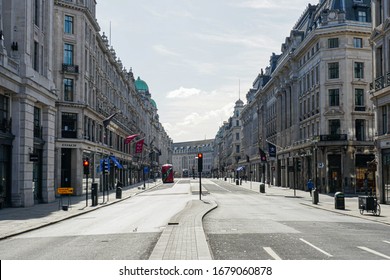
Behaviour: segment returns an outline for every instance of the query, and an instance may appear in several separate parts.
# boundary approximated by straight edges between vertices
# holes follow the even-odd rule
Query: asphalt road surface
[[[192,197],[189,192],[189,185],[184,181],[177,184],[165,184],[152,191],[144,193],[123,201],[59,223],[5,240],[0,242],[0,259],[6,260],[19,259],[50,260],[54,259],[67,260],[108,260],[123,259],[144,260],[148,259],[163,230],[170,218],[182,210]]]
[[[205,187],[218,204],[218,208],[206,215],[203,221],[205,231],[214,260],[256,260],[260,259],[265,260],[277,259],[286,260],[382,260],[390,258],[390,226],[318,209],[301,204],[299,199],[282,195],[265,195],[252,192],[219,180],[205,182]]]

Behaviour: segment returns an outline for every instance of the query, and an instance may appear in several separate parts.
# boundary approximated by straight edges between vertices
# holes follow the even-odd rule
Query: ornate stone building
[[[147,85],[141,80],[135,81],[132,70],[126,70],[104,34],[100,34],[100,28],[96,19],[96,1],[70,0],[46,1],[42,0],[26,1],[22,0],[8,1],[0,0],[0,101],[1,105],[0,140],[0,206],[23,207],[54,201],[58,187],[72,187],[76,196],[86,192],[86,180],[83,174],[82,161],[86,158],[90,159],[91,167],[88,187],[93,182],[102,184],[105,176],[105,186],[112,188],[118,179],[126,185],[142,180],[144,167],[149,167],[150,174],[158,174],[159,165],[172,160],[172,142],[159,121],[156,103],[152,100]],[[134,154],[134,144],[137,139],[145,139],[143,153]],[[101,168],[103,159],[110,159],[110,175],[103,175]],[[130,144],[124,144],[125,137],[138,133],[139,137]]]
[[[242,128],[241,113],[244,108],[244,103],[240,98],[235,104],[233,114],[220,128],[217,134],[215,139],[214,172],[214,176],[221,177],[235,177],[239,174],[236,172],[243,172],[243,168],[239,169],[240,165],[240,160],[244,158],[241,147],[241,140]]]
[[[210,177],[211,175],[213,165],[214,139],[207,139],[209,140],[204,140],[173,143],[173,151],[172,162],[174,171],[176,177],[192,177],[193,175],[198,176],[197,153],[203,153],[203,167],[202,176],[206,177]]]
[[[80,167],[83,158],[89,158],[92,163],[91,181],[103,184],[102,179],[106,179],[104,183],[109,188],[113,188],[116,181],[120,181],[126,185],[131,184],[143,178],[144,167],[148,167],[152,175],[158,171],[159,157],[163,147],[169,147],[170,140],[159,122],[156,103],[152,100],[147,84],[139,78],[135,81],[132,71],[124,68],[120,59],[104,34],[99,33],[100,29],[95,15],[96,1],[55,1],[54,12],[54,53],[55,60],[53,64],[54,79],[58,92],[56,142],[57,179],[56,186],[74,187],[77,195],[83,193],[86,183]],[[135,139],[131,144],[124,144],[125,137],[134,134],[139,134],[138,139],[144,139],[144,148],[141,154],[134,154],[134,148]],[[110,172],[107,179],[101,171],[101,160],[110,159]]]
[[[35,203],[54,201],[55,196],[54,179],[55,129],[56,103],[58,96],[54,89],[52,60],[53,56],[53,24],[51,13],[53,6],[53,1],[29,1],[18,0],[14,1],[0,1],[0,102],[1,106],[0,123],[0,206],[31,206]]]
[[[368,168],[368,163],[374,161],[374,116],[371,99],[368,93],[372,72],[372,59],[369,41],[371,33],[371,16],[370,1],[366,0],[324,0],[317,4],[308,6],[281,47],[281,55],[272,56],[270,66],[257,77],[254,88],[247,94],[248,106],[243,113],[243,133],[244,153],[248,155],[250,160],[258,160],[254,152],[260,148],[267,152],[272,146],[276,147],[276,156],[267,159],[262,168],[262,180],[276,185],[304,189],[308,179],[313,179],[320,191],[327,192],[342,191],[348,193],[364,192],[366,188],[375,191],[374,173]],[[249,134],[251,127],[256,127],[258,132],[257,139]],[[257,121],[257,126],[250,122]]]

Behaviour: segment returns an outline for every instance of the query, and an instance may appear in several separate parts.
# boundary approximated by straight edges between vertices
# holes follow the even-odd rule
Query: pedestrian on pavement
[[[310,178],[307,183],[307,187],[310,193],[310,196],[312,196],[312,191],[314,187],[314,184]]]

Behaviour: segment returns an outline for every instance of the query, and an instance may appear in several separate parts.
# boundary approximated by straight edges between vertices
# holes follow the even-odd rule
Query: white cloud
[[[293,10],[298,10],[296,9],[303,10],[301,6],[297,5],[295,2],[293,6],[291,2],[292,1],[280,1],[260,0],[249,0],[241,3],[236,4],[232,4],[239,7],[251,8],[258,9],[279,9],[283,8],[284,10],[288,9]],[[305,0],[300,2],[304,3],[309,3],[309,2]]]
[[[163,126],[169,135],[173,135],[174,142],[181,141],[189,141],[194,139],[193,135],[197,135],[197,139],[214,138],[216,133],[223,122],[227,120],[233,113],[234,102],[231,102],[232,94],[229,94],[230,90],[227,88],[207,92],[199,89],[182,87],[167,94],[166,98],[169,98],[169,102],[165,102],[165,109]]]
[[[247,36],[240,34],[201,34],[199,33],[194,35],[198,38],[202,40],[223,43],[234,44],[239,45],[250,48],[262,48],[268,45],[271,39],[272,41],[271,37],[258,35],[254,36]]]
[[[167,98],[171,99],[178,98],[187,98],[195,96],[199,96],[201,94],[201,90],[194,88],[189,88],[179,87],[181,88],[172,91],[167,94]]]
[[[164,56],[179,56],[179,54],[175,52],[170,50],[166,47],[163,45],[155,45],[152,47],[154,51],[155,51],[159,54],[163,55]]]

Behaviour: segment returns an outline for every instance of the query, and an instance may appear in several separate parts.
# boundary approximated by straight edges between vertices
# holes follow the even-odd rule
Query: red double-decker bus
[[[173,183],[174,181],[173,168],[172,164],[166,164],[162,166],[162,179],[163,183]]]

